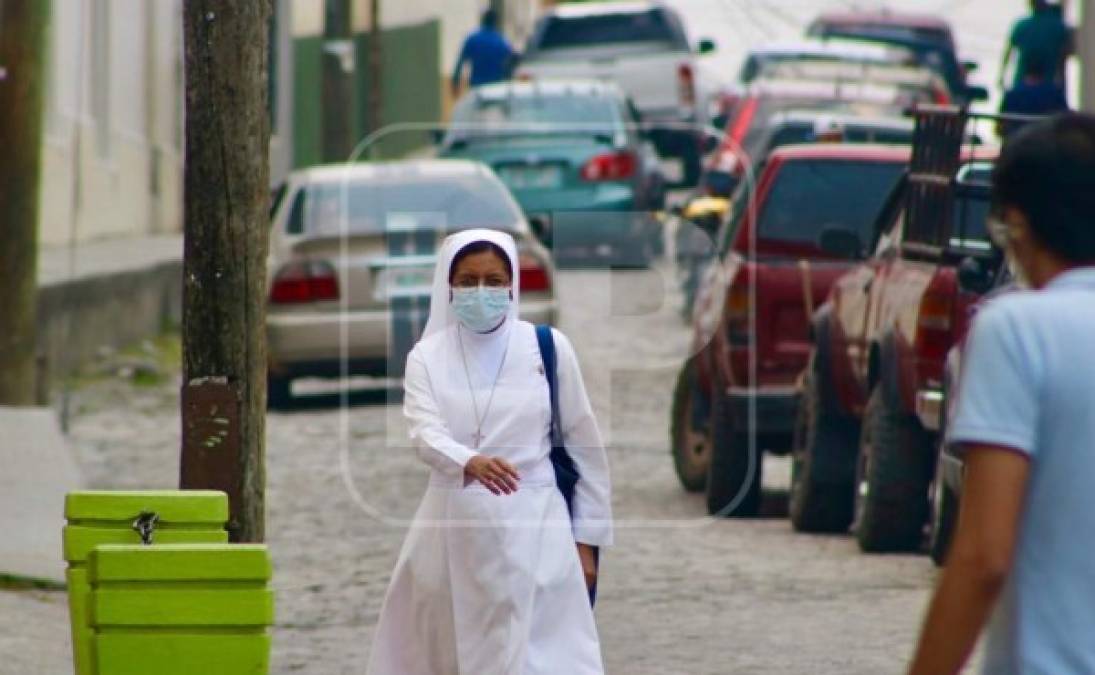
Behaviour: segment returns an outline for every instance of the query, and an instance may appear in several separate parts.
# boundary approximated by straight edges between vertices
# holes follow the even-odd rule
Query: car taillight
[[[520,268],[519,273],[520,287],[523,292],[542,292],[551,290],[551,280],[546,267],[533,256],[526,254],[522,254],[519,259]]]
[[[514,81],[528,82],[533,80],[532,74],[528,71],[517,71],[513,77]]]
[[[679,100],[682,107],[691,107],[695,105],[696,99],[694,75],[691,65],[686,63],[681,63],[678,68],[678,86]]]
[[[337,300],[339,296],[339,286],[335,270],[329,263],[321,261],[301,261],[290,263],[281,268],[274,279],[270,294],[270,301],[274,304],[296,304],[330,300]]]
[[[735,143],[731,147],[735,150],[743,144],[746,135],[751,127],[759,106],[759,99],[752,97],[745,101],[740,111],[734,119],[729,131],[729,137]]]
[[[581,178],[586,181],[613,181],[631,178],[635,174],[637,162],[635,156],[629,152],[614,152],[596,155],[585,163],[580,170]]]
[[[750,287],[744,276],[748,270],[742,268],[728,290],[725,302],[725,317],[727,334],[731,345],[747,345],[749,341],[750,307],[751,306]]]
[[[953,279],[949,279],[938,273],[929,285],[921,299],[917,317],[916,354],[921,378],[925,381],[939,381],[942,376],[943,365],[948,351],[954,343],[954,311],[955,291]]]

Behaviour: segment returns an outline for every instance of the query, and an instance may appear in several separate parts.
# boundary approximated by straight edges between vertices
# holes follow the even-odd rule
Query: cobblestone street
[[[716,522],[705,519],[702,498],[684,493],[676,482],[667,448],[668,412],[673,381],[690,333],[681,321],[670,270],[622,273],[569,271],[559,274],[563,329],[575,342],[609,447],[614,474],[617,546],[606,554],[597,614],[608,671],[627,675],[683,673],[899,673],[910,651],[934,573],[927,558],[906,556],[864,557],[849,537],[796,537],[785,518]],[[273,673],[363,673],[372,631],[405,528],[424,487],[426,471],[406,445],[398,406],[386,399],[395,394],[382,389],[349,395],[351,406],[341,411],[338,394],[314,394],[289,413],[272,413],[268,420],[268,539],[274,558],[278,621],[274,636]],[[173,487],[176,481],[178,423],[174,381],[158,387],[135,387],[115,378],[101,380],[75,392],[72,432],[90,486],[104,488]],[[59,591],[13,590],[0,592],[0,653],[15,655],[0,662],[1,673],[65,673],[69,668],[66,598]],[[779,515],[789,474],[786,462],[768,460],[769,511]]]

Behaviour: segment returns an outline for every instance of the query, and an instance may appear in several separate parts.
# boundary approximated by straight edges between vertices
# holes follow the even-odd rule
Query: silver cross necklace
[[[461,356],[471,399],[476,422],[476,431],[473,438],[474,444],[474,449],[479,449],[484,438],[482,428],[490,409],[498,382],[508,354],[509,336],[506,336],[506,345],[498,369],[491,387],[490,394],[482,416],[479,413],[477,399],[471,379],[462,338],[462,328],[458,326],[457,331]]]

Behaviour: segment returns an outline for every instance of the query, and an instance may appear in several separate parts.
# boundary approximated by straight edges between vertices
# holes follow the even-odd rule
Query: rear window
[[[818,246],[821,233],[828,228],[850,229],[858,233],[862,241],[869,241],[875,221],[904,170],[904,164],[892,162],[857,162],[826,160],[791,161],[782,167],[768,196],[759,219],[758,239]]]
[[[290,234],[306,234],[318,236],[340,235],[344,230],[349,234],[367,234],[404,229],[430,229],[442,232],[479,227],[502,229],[514,227],[520,220],[520,212],[501,183],[482,176],[448,176],[443,178],[425,177],[396,180],[385,178],[353,182],[346,185],[334,182],[310,185],[297,193],[287,229]],[[348,210],[343,219],[343,204]]]
[[[647,11],[610,13],[595,15],[570,17],[552,16],[547,18],[532,49],[537,50],[584,47],[596,47],[615,44],[636,43],[661,43],[668,47],[686,47],[665,13],[656,8]]]
[[[621,123],[618,102],[611,98],[602,96],[560,94],[562,95],[518,96],[503,98],[487,98],[471,96],[460,103],[454,112],[450,140],[483,137],[496,137],[537,133],[559,134],[588,132],[613,134]]]

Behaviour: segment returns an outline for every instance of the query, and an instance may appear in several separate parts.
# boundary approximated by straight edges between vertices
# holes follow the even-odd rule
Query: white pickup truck
[[[683,183],[694,184],[699,175],[712,88],[700,67],[698,56],[714,51],[714,41],[701,39],[693,49],[678,13],[663,4],[652,2],[591,2],[562,4],[548,9],[538,22],[513,77],[525,80],[556,79],[595,79],[613,81],[629,95],[661,156],[680,158]]]

